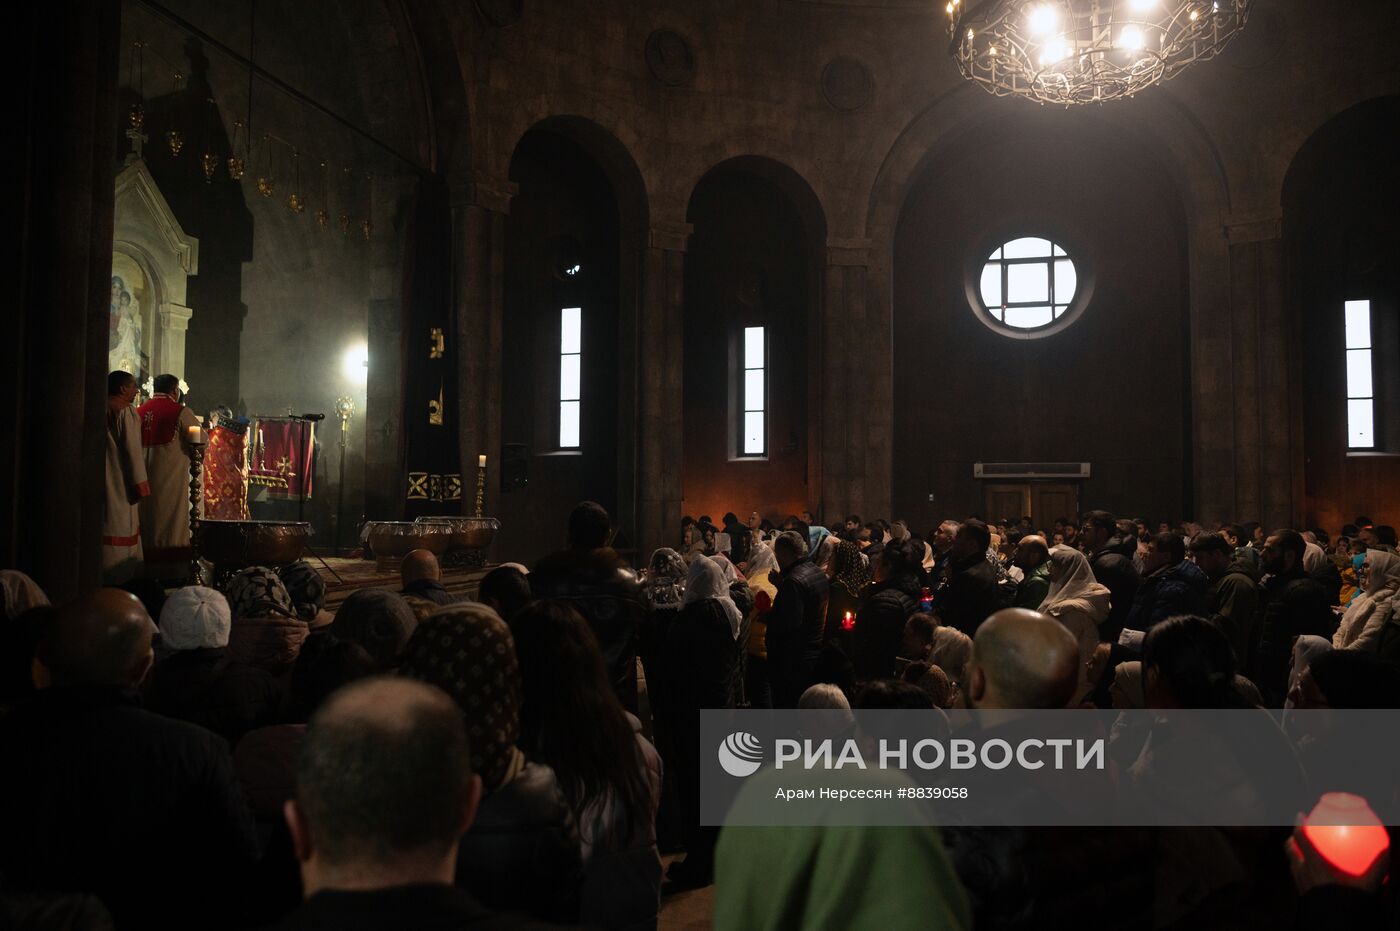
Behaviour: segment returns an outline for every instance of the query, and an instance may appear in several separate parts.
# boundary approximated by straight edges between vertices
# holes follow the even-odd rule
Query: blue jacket
[[[1178,564],[1144,577],[1135,594],[1132,608],[1126,620],[1125,628],[1146,631],[1156,624],[1172,616],[1203,613],[1206,609],[1209,584],[1204,572],[1188,559]]]

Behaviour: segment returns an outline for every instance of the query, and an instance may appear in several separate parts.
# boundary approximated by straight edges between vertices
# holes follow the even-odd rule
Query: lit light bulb
[[[1137,26],[1128,26],[1123,28],[1120,33],[1118,45],[1122,48],[1132,50],[1142,50],[1144,42],[1142,31]]]
[[[1041,35],[1051,32],[1056,26],[1058,22],[1058,14],[1055,8],[1048,4],[1043,4],[1032,9],[1028,17],[1028,27],[1032,34]]]
[[[1199,18],[1199,12],[1193,9],[1189,15],[1189,19],[1194,22]]]
[[[1042,67],[1047,67],[1058,63],[1066,58],[1069,53],[1067,44],[1062,35],[1046,42],[1039,58],[1039,62]]]
[[[994,57],[997,53],[997,47],[993,45],[988,47],[988,53]]]
[[[946,11],[950,16],[953,12],[954,8],[953,3],[949,2],[946,7]]]

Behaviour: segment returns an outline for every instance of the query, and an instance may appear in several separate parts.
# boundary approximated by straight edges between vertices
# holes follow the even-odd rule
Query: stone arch
[[[828,229],[825,209],[815,190],[804,176],[785,162],[765,155],[737,155],[725,159],[705,170],[690,187],[687,199],[687,214],[696,189],[708,179],[727,171],[738,171],[758,177],[770,183],[789,200],[797,211],[813,244],[819,247],[825,245]]]

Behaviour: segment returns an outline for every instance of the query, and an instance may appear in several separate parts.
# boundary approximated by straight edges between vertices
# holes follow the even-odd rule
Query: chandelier
[[[963,75],[996,96],[1021,96],[1043,103],[1066,105],[1102,102],[1134,94],[1173,77],[1190,64],[1214,57],[1245,25],[1252,0],[947,0],[951,53]]]

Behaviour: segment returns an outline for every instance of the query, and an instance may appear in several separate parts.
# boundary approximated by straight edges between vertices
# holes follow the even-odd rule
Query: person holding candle
[[[145,463],[152,494],[141,501],[141,524],[146,577],[171,580],[187,574],[191,556],[189,487],[191,445],[203,443],[202,428],[199,418],[180,402],[180,379],[172,374],[162,374],[154,379],[154,396],[138,408]]]

